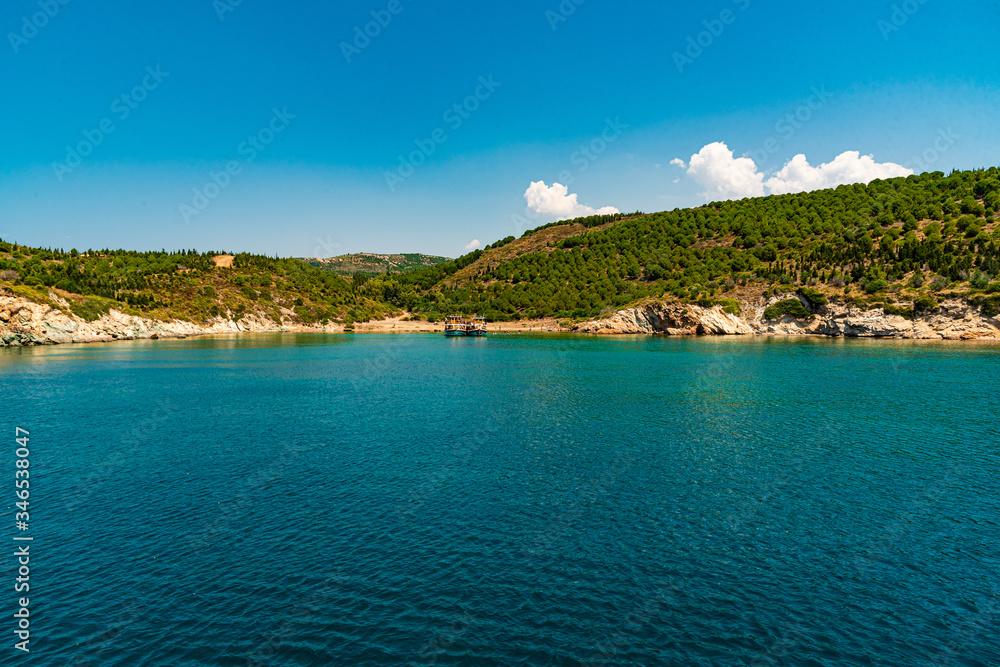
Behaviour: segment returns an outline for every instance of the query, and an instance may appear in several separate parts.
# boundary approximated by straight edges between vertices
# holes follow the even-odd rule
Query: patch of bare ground
[[[719,247],[731,247],[736,238],[734,234],[730,234],[720,238],[700,238],[692,247],[697,249],[701,249]]]
[[[232,268],[234,257],[233,255],[217,255],[212,258],[217,268]]]

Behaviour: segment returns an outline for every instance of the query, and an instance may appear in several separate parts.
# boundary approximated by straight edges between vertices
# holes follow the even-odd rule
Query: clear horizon
[[[919,1],[788,7],[734,0],[674,8],[646,1],[627,6],[572,0],[444,10],[406,0],[281,7],[224,0],[185,1],[160,9],[115,1],[97,7],[67,0],[17,0],[0,9],[6,99],[0,111],[0,238],[37,247],[226,250],[285,256],[328,256],[352,253],[417,253],[453,257],[525,229],[591,211],[652,212],[702,204],[710,200],[803,190],[906,173],[996,166],[999,59],[990,33],[980,27],[1000,20],[1000,3],[987,0],[950,6]]]

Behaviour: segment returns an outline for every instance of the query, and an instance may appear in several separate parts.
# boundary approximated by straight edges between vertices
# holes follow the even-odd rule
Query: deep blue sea
[[[0,664],[36,666],[625,665],[999,665],[1000,652],[1000,344],[765,338],[608,338],[513,335],[461,340],[434,336],[261,336],[0,350],[5,531],[0,589]],[[31,534],[30,655],[16,651],[13,536]],[[30,530],[14,529],[15,429],[30,431]]]

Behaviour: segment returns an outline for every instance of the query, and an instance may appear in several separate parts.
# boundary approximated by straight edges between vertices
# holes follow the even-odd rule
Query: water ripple
[[[444,345],[435,337],[260,337],[230,340],[196,340],[21,352],[16,356],[0,351],[3,382],[22,372],[38,390],[4,397],[6,410],[33,430],[32,508],[37,514],[37,645],[26,665],[765,665],[1000,664],[995,628],[1000,612],[1000,503],[997,405],[988,388],[1000,369],[995,347],[860,341],[601,339],[571,337],[497,337],[472,346]]]

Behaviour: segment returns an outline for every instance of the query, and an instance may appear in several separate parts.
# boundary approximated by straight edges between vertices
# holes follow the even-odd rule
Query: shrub
[[[90,298],[80,301],[75,301],[71,303],[71,309],[74,314],[89,322],[97,320],[110,312],[111,307],[116,304],[110,300],[97,298]]]
[[[740,302],[734,299],[720,299],[717,304],[723,307],[724,312],[734,315],[740,315],[742,312],[742,308]]]
[[[914,317],[914,310],[911,308],[905,308],[892,304],[886,304],[883,309],[887,315],[895,315],[900,316],[908,320],[912,320]]]
[[[981,272],[977,271],[976,274],[970,277],[969,282],[972,287],[977,290],[985,290],[989,285],[989,277]]]
[[[54,286],[67,292],[78,294],[80,293],[80,288],[75,281],[67,279],[63,279]],[[37,284],[41,284],[40,280],[33,276],[25,280],[25,284],[32,285],[37,280]]]
[[[763,262],[774,262],[777,258],[777,250],[774,246],[769,244],[767,246],[756,248],[752,251],[757,258]]]
[[[765,309],[764,314],[764,319],[773,320],[789,315],[797,319],[810,319],[813,317],[805,308],[799,299],[787,299],[773,304]]]
[[[942,276],[934,276],[931,280],[930,284],[930,288],[936,291],[940,291],[946,288],[949,283],[948,279]]]
[[[304,324],[312,324],[316,322],[318,318],[314,312],[310,308],[302,306],[297,306],[293,309],[296,314]]]
[[[802,287],[798,289],[797,293],[803,297],[814,306],[820,306],[828,303],[827,297],[817,290],[806,287]]]
[[[959,218],[956,222],[957,231],[965,232],[972,226],[974,225],[978,226],[978,218],[971,215],[966,215]]]
[[[1000,313],[1000,296],[992,296],[984,299],[981,309],[983,315],[990,318],[995,317]]]
[[[914,300],[914,308],[916,312],[931,312],[937,309],[937,301],[931,296],[924,295]]]
[[[885,290],[888,286],[888,282],[882,278],[877,280],[870,280],[865,283],[865,290],[869,293],[875,293],[879,291]]]

